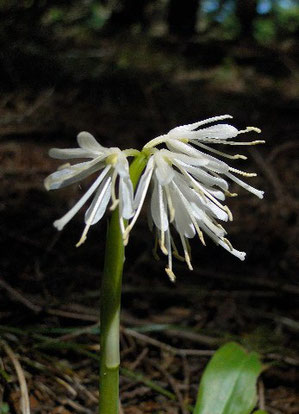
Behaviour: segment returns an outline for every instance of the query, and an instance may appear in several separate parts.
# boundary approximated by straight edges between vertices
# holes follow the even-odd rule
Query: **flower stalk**
[[[119,328],[121,297],[121,291],[123,268],[125,257],[125,250],[123,238],[119,223],[119,208],[113,211],[108,228],[106,242],[104,269],[102,280],[101,291],[100,317],[101,327],[100,349],[101,354],[100,359],[100,391],[99,414],[117,414],[119,410],[119,367],[120,363],[119,340]],[[147,163],[147,155],[142,152],[136,156],[130,167],[130,176],[134,188]]]

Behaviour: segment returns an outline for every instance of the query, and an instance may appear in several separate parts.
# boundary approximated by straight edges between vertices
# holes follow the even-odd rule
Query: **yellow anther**
[[[224,212],[225,210],[228,215],[228,217],[229,221],[233,221],[233,216],[231,210],[227,207],[229,206],[224,205],[226,206],[223,206]]]
[[[227,245],[232,252],[233,248],[233,247],[231,243],[228,239],[224,238],[223,239],[223,240]]]
[[[166,272],[170,280],[170,281],[174,283],[176,279],[176,277],[172,270],[169,268],[165,268],[165,272]]]

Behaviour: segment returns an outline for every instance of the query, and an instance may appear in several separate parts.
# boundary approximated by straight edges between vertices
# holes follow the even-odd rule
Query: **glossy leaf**
[[[237,344],[232,342],[221,347],[213,356],[205,369],[199,388],[196,405],[193,414],[250,414],[254,408],[257,400],[256,383],[258,377],[262,370],[262,366],[258,354],[253,352],[247,353],[242,347]]]
[[[253,414],[269,414],[264,410],[257,410],[256,412],[255,410]]]

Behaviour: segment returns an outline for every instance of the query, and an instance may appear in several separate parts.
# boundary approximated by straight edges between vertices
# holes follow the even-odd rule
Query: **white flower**
[[[229,185],[224,176],[230,179],[260,198],[264,197],[263,192],[258,190],[236,177],[233,173],[249,177],[257,175],[250,173],[246,173],[231,167],[222,161],[193,147],[189,142],[207,150],[229,158],[247,158],[238,154],[234,156],[220,152],[209,147],[202,142],[236,144],[227,140],[242,133],[252,130],[259,132],[256,128],[248,128],[242,132],[230,125],[218,124],[205,129],[195,130],[200,126],[208,122],[216,121],[231,117],[227,115],[175,128],[167,134],[156,138],[145,146],[145,151],[152,151],[152,155],[140,180],[137,189],[134,202],[136,212],[124,234],[125,238],[136,221],[139,214],[149,186],[152,182],[153,190],[151,195],[150,216],[157,230],[157,238],[162,252],[168,256],[168,266],[165,270],[173,281],[175,277],[172,268],[172,254],[179,256],[170,231],[171,222],[179,235],[184,253],[184,258],[189,268],[192,269],[188,239],[192,238],[197,234],[204,245],[203,232],[207,235],[217,244],[221,246],[240,259],[245,260],[245,253],[234,249],[231,244],[226,238],[226,231],[216,220],[226,221],[232,219],[232,215],[227,206],[220,203],[228,196],[236,195],[229,192]],[[152,147],[164,142],[169,149],[158,150]],[[264,141],[254,141],[248,144],[256,144]]]
[[[91,196],[95,196],[85,214],[85,223],[86,225],[81,238],[77,245],[78,246],[86,240],[86,236],[90,226],[98,222],[103,216],[111,198],[112,200],[111,210],[119,204],[120,216],[120,226],[122,231],[125,232],[124,223],[124,219],[128,219],[132,217],[134,213],[133,204],[133,189],[129,174],[129,165],[127,159],[127,155],[134,155],[136,151],[132,150],[122,151],[118,147],[106,148],[99,144],[92,135],[87,132],[82,132],[76,137],[80,148],[60,149],[52,148],[49,153],[52,158],[63,159],[86,158],[91,160],[72,165],[68,164],[62,165],[57,171],[48,176],[45,180],[45,186],[47,190],[52,190],[64,187],[80,181],[90,175],[99,171],[101,172],[90,187],[77,203],[60,219],[55,221],[54,225],[58,230],[62,230],[65,225],[69,222],[84,204],[88,201]],[[117,178],[119,178],[118,187],[118,196],[116,189]]]

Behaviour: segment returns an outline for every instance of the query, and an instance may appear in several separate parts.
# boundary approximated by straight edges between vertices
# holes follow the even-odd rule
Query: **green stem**
[[[101,334],[100,345],[101,349],[100,362],[100,391],[99,414],[118,414],[119,410],[119,367],[120,363],[119,344],[119,328],[122,278],[125,255],[125,251],[121,231],[119,225],[119,212],[117,208],[113,213],[108,227],[106,243],[105,258],[101,289],[101,301],[100,310]],[[147,155],[141,152],[134,160],[130,167],[130,174],[134,189],[147,162]]]

